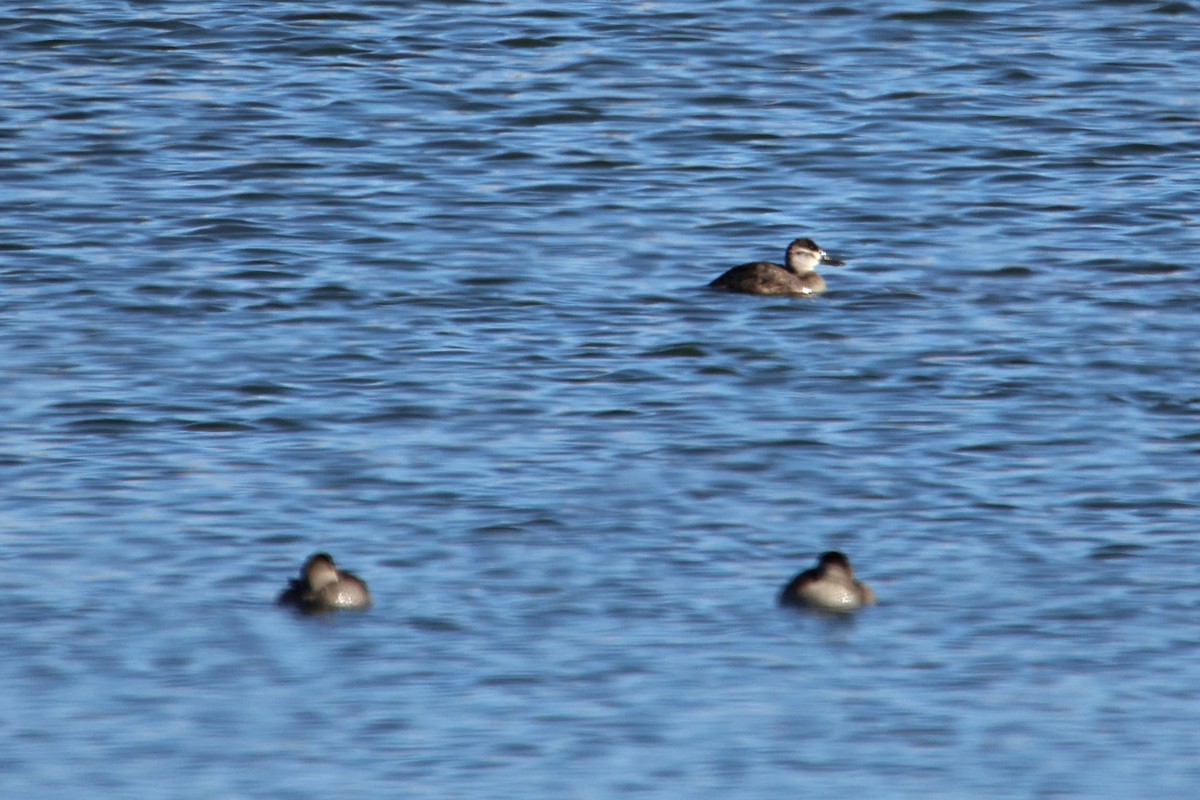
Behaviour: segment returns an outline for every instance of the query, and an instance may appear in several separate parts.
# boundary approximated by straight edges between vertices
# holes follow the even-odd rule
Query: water
[[[758,797],[855,792],[874,797],[1191,797],[1200,775],[1195,757],[1197,460],[1200,426],[1196,307],[1200,18],[1186,2],[805,4],[732,1],[706,4],[362,3],[85,3],[5,8],[0,103],[0,462],[4,592],[0,782],[10,794],[125,797]],[[743,298],[700,288],[731,264],[771,257],[805,234],[849,261],[818,300]],[[882,603],[843,623],[775,609],[777,588],[831,547],[848,551]],[[288,578],[318,548],[369,580],[378,604],[369,614],[303,620],[271,605]]]

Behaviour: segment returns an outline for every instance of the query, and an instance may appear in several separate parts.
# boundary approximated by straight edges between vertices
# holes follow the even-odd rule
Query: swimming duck
[[[854,571],[846,555],[837,551],[829,551],[820,556],[817,567],[800,573],[785,586],[779,596],[779,605],[790,605],[807,606],[832,611],[848,612],[876,602],[875,594],[867,585],[855,579]]]
[[[826,290],[826,282],[814,269],[820,263],[843,267],[845,262],[827,255],[812,239],[804,238],[792,241],[786,250],[785,265],[762,261],[743,264],[730,269],[710,283],[711,287],[733,292],[763,295],[814,295]]]
[[[282,605],[292,605],[306,612],[329,611],[345,609],[364,610],[370,607],[372,602],[366,583],[353,574],[338,569],[329,553],[320,552],[313,555],[307,560],[298,579],[290,579],[288,588],[280,594],[277,602]]]

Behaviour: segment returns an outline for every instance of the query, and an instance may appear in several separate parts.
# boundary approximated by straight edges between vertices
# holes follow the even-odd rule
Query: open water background
[[[673,2],[83,2],[6,4],[0,10],[0,585],[7,606],[0,620],[0,784],[9,796],[138,798],[541,797],[1193,797],[1200,782],[1200,550],[1200,285],[1200,8],[1185,2]],[[789,239],[807,235],[850,262],[815,301],[731,296],[700,288],[729,265],[779,256]],[[848,551],[882,604],[842,623],[773,607],[778,586],[833,546]],[[378,604],[369,614],[304,619],[272,606],[307,554],[321,548],[370,581]]]

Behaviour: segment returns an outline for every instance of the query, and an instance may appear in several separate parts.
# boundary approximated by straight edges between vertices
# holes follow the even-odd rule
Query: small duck
[[[830,256],[811,239],[803,238],[792,241],[786,249],[785,265],[762,261],[743,264],[730,269],[710,283],[710,287],[733,292],[763,295],[815,295],[826,290],[826,282],[814,269],[820,263],[843,267],[845,262]]]
[[[829,551],[820,556],[817,566],[799,574],[786,585],[779,595],[779,605],[807,606],[830,611],[848,612],[876,602],[875,594],[867,585],[855,579],[854,571],[846,555],[837,551]]]
[[[371,606],[372,601],[366,583],[353,574],[338,569],[330,555],[322,551],[309,557],[301,571],[300,578],[289,580],[289,587],[278,596],[277,604],[294,606],[305,612],[331,611],[344,609],[365,610]]]

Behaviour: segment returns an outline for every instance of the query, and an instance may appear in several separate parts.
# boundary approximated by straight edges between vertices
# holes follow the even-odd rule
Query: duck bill
[[[845,266],[846,262],[843,260],[824,254],[823,254],[821,259],[822,263],[837,267]]]

